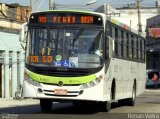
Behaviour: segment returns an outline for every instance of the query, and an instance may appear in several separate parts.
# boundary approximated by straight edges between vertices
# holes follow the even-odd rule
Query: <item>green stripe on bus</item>
[[[61,82],[62,80],[63,84],[80,84],[87,83],[97,78],[96,77],[94,74],[86,76],[72,77],[62,77],[48,76],[38,74],[31,72],[29,72],[28,75],[31,79],[36,81],[45,83],[58,84],[60,80]]]

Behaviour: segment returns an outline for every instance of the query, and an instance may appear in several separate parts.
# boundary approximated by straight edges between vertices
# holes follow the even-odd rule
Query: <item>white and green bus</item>
[[[27,26],[27,33],[26,37],[27,41],[26,46],[26,54],[24,78],[24,82],[23,86],[24,90],[23,95],[27,98],[31,98],[40,99],[40,104],[42,111],[50,111],[52,108],[52,102],[58,102],[71,101],[74,105],[85,104],[91,102],[97,102],[94,104],[100,104],[101,109],[105,111],[109,111],[111,107],[111,102],[115,100],[121,102],[125,100],[128,104],[133,106],[135,103],[136,96],[142,93],[145,88],[146,75],[145,52],[145,40],[143,36],[132,30],[128,26],[106,16],[106,14],[94,12],[71,10],[55,10],[51,11],[47,11],[31,13]]]

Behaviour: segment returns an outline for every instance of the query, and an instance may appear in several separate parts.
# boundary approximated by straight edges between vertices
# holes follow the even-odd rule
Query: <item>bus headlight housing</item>
[[[99,82],[103,79],[97,78],[95,80],[96,83],[101,83]]]
[[[25,76],[25,80],[30,84],[31,84],[35,86],[41,87],[40,83],[31,79],[29,76]]]
[[[84,89],[93,87],[97,85],[101,82],[102,78],[102,76],[97,77],[95,80],[90,81],[89,83],[81,84],[81,87],[79,88]]]

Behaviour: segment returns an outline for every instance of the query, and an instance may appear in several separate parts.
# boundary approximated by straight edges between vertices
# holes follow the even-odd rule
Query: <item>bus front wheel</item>
[[[101,110],[105,112],[109,112],[111,109],[111,104],[112,92],[110,94],[110,100],[104,102],[100,102],[100,106]]]
[[[107,102],[102,102],[100,103],[100,107],[103,112],[109,112],[111,108],[111,101],[105,101]]]
[[[45,112],[50,112],[52,108],[52,100],[46,99],[40,99],[40,106],[42,111]]]

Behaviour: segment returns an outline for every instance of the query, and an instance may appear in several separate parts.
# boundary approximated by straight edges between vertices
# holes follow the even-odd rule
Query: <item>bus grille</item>
[[[60,95],[62,94],[59,95],[54,93],[54,91],[50,90],[43,90],[44,94],[47,96],[52,96],[65,97],[75,97],[83,93],[83,90],[77,91],[67,91],[67,95]]]
[[[44,70],[36,70],[35,73],[36,73],[49,76],[56,76],[67,77],[78,76],[82,76],[90,74],[89,73],[83,72],[84,73],[80,72],[82,73],[78,72],[70,72],[62,71],[58,71]]]

